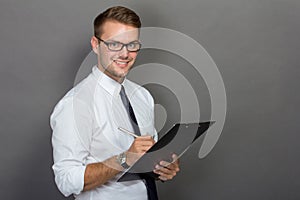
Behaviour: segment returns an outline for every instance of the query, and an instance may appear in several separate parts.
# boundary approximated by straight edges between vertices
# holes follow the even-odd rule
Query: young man
[[[138,159],[157,141],[157,134],[154,127],[154,105],[153,98],[147,90],[126,79],[126,75],[134,64],[137,54],[141,47],[139,40],[139,29],[141,25],[139,17],[130,9],[118,6],[108,9],[95,18],[94,25],[94,35],[91,39],[91,45],[98,58],[98,65],[94,66],[91,74],[66,94],[56,106],[51,116],[51,126],[53,130],[52,140],[54,163],[53,167],[56,183],[60,191],[66,196],[73,194],[78,199],[94,199],[113,200],[117,199],[128,200],[136,199],[138,200],[157,199],[157,195],[154,180],[141,178],[137,180],[122,182],[116,182],[125,169],[132,165]],[[171,163],[161,161],[154,171],[164,181],[172,179],[179,170],[178,161]],[[119,130],[120,126],[138,135],[138,137],[134,137]]]

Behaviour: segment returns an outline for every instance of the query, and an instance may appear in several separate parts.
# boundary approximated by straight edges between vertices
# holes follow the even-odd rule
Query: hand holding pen
[[[120,127],[117,128],[124,133],[128,134],[134,137],[135,138],[140,137],[134,133],[131,132],[124,128]]]
[[[118,129],[124,133],[128,134],[134,137],[135,139],[128,151],[126,153],[127,158],[127,162],[130,166],[132,165],[155,143],[152,137],[153,136],[138,136],[135,134],[123,128],[119,127]],[[156,164],[154,169],[153,172],[159,175],[158,178],[163,181],[171,180],[179,171],[180,170],[179,165],[179,161],[177,157],[177,155],[173,154],[172,157],[173,161],[171,162],[163,161],[163,160]]]
[[[146,151],[152,147],[155,142],[152,136],[148,135],[143,136],[139,136],[123,128],[119,127],[118,129],[124,133],[128,134],[134,137],[135,138],[133,142],[130,147],[126,153],[127,159],[127,164],[130,165],[131,165],[137,161]]]
[[[117,128],[124,133],[128,134],[134,137],[135,138],[140,137],[142,137],[135,134],[136,133],[131,132],[128,130],[124,128],[120,127]],[[151,135],[143,135],[145,136],[149,136]],[[154,138],[154,136],[152,136],[150,137]]]

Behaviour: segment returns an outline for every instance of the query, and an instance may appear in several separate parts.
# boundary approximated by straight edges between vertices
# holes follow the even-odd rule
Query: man
[[[117,199],[128,200],[136,199],[138,200],[157,199],[155,184],[152,179],[140,177],[139,179],[125,182],[117,182],[122,172],[132,165],[157,141],[157,134],[154,127],[154,105],[153,98],[147,90],[128,80],[126,76],[136,60],[137,54],[141,47],[139,40],[139,29],[141,25],[140,19],[133,11],[124,7],[117,6],[108,9],[94,19],[94,35],[91,39],[91,45],[98,58],[98,65],[94,66],[91,74],[66,94],[56,106],[51,116],[51,126],[53,130],[52,140],[54,163],[53,167],[56,183],[60,191],[66,196],[73,194],[76,199],[96,199],[113,200]],[[179,170],[179,165],[175,155],[173,155],[174,163],[162,161],[156,165],[153,172],[159,175],[159,179],[163,181],[172,179]],[[118,128],[123,128],[135,133],[139,137],[134,137],[119,130]]]

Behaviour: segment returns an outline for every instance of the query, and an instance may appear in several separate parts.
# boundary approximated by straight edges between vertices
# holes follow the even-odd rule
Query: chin
[[[115,75],[119,76],[120,77],[125,77],[128,73],[130,71],[130,67],[126,67],[128,68],[120,69],[115,71]]]
[[[118,76],[119,78],[123,78],[126,77],[127,73],[128,75],[128,71],[127,71],[123,73],[119,73]]]
[[[128,71],[125,72],[121,71],[123,72],[117,71],[119,72],[115,71],[112,71],[114,72],[109,72],[109,74],[113,77],[118,78],[116,79],[124,78],[128,73]]]

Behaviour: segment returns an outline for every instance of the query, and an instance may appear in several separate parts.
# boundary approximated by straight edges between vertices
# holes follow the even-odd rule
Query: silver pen
[[[140,137],[135,134],[121,127],[118,127],[118,129],[124,133],[126,133],[134,137],[135,138]]]

